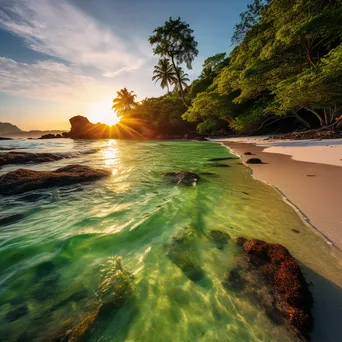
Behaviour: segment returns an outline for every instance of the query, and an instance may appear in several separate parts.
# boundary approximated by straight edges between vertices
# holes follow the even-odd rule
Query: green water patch
[[[285,245],[299,263],[308,281],[313,283],[315,327],[312,337],[313,341],[334,340],[342,334],[340,324],[329,316],[340,317],[342,305],[341,255],[314,232],[274,189],[252,178],[248,169],[222,145],[206,142],[132,142],[103,140],[94,142],[64,141],[61,150],[69,152],[92,148],[96,152],[90,155],[78,154],[77,161],[96,168],[108,168],[113,172],[108,179],[81,188],[57,189],[46,199],[38,197],[48,192],[34,192],[31,200],[0,198],[3,217],[29,212],[30,213],[5,224],[0,231],[0,335],[6,341],[26,340],[43,341],[63,336],[67,331],[82,332],[85,341],[293,341],[293,336],[282,323],[272,321],[264,307],[250,296],[251,286],[246,282],[239,291],[239,273],[243,279],[245,267],[242,253],[235,243],[236,237],[256,238]],[[196,185],[184,186],[164,181],[163,174],[179,170],[194,172],[202,178]],[[45,141],[32,144],[32,152],[46,151]],[[223,286],[226,274],[232,274],[233,289]],[[127,298],[119,306],[102,304],[113,302],[117,295]],[[56,165],[34,165],[36,169],[55,169]],[[215,167],[213,163],[224,163],[231,167]],[[223,161],[208,161],[213,158],[230,158]]]

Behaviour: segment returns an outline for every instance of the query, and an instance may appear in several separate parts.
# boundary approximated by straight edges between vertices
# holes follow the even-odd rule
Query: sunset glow
[[[100,123],[104,123],[111,126],[114,125],[118,124],[121,118],[111,107],[111,101],[105,100],[106,101],[101,101],[93,104],[90,108],[90,112],[88,117],[91,122],[95,123],[100,122]]]

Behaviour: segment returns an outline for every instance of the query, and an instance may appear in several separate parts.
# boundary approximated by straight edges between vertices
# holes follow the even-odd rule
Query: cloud
[[[145,45],[135,37],[127,41],[114,34],[111,28],[102,24],[70,4],[65,0],[5,0],[0,10],[0,27],[24,39],[27,46],[32,50],[67,61],[67,62],[80,68],[87,67],[98,68],[105,77],[113,77],[125,72],[129,72],[139,69],[150,56],[146,52]]]
[[[33,64],[21,63],[8,58],[0,57],[0,92],[4,92],[11,95],[47,100],[64,101],[72,100],[81,101],[86,98],[88,99],[90,95],[95,95],[95,89],[97,89],[96,82],[93,78],[82,75],[79,70],[70,68],[64,64],[49,60],[39,61]]]

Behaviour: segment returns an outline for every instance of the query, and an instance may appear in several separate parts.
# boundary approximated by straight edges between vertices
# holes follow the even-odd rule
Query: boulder
[[[11,164],[19,164],[38,163],[55,161],[63,159],[64,157],[60,155],[49,153],[37,153],[17,152],[1,152],[0,155],[0,166]]]
[[[170,260],[181,269],[184,274],[192,281],[196,282],[200,280],[205,276],[200,263],[200,257],[196,245],[196,241],[197,235],[195,229],[192,227],[187,227],[184,231],[177,235],[173,237],[171,241],[167,247],[167,255]]]
[[[263,164],[263,162],[258,158],[251,158],[247,160],[246,163],[249,164]]]
[[[264,293],[268,292],[268,297],[272,298],[267,305],[266,313],[273,321],[276,316],[284,319],[295,331],[298,335],[307,339],[313,327],[313,317],[311,311],[313,303],[313,298],[305,279],[298,264],[285,247],[281,245],[268,243],[263,241],[254,239],[248,240],[243,238],[239,238],[236,243],[241,246],[247,258],[248,264],[247,273],[249,273],[245,279],[250,279],[254,283],[249,285],[249,289],[255,286],[259,286],[262,281],[258,278],[262,278],[269,289],[260,291],[260,293]],[[224,280],[223,284],[243,285],[247,287],[244,280],[234,271],[234,274],[229,273]],[[258,299],[262,298],[259,294]]]
[[[12,138],[4,137],[0,137],[0,140],[14,140]]]
[[[68,165],[68,166],[52,171],[37,171],[26,169],[19,169],[0,176],[0,195],[10,195],[17,194],[36,189],[49,187],[69,185],[81,182],[86,182],[91,181],[105,177],[109,175],[111,171],[100,169],[94,169],[87,166],[77,165]]]
[[[173,172],[167,172],[162,176],[170,182],[176,184],[180,184],[188,186],[191,186],[195,184],[200,179],[199,175],[193,172],[187,171],[177,171]]]
[[[253,155],[253,153],[249,152],[245,152],[244,155]]]
[[[228,244],[228,242],[230,239],[230,235],[221,231],[217,230],[211,230],[209,233],[209,239],[215,246],[217,248],[221,250],[223,249],[226,244]]]

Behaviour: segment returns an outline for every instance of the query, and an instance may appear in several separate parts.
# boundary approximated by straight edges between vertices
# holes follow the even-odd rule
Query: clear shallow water
[[[230,156],[226,147],[213,143],[189,142],[136,142],[126,141],[18,140],[0,142],[0,149],[14,149],[29,152],[53,152],[65,154],[69,157],[57,162],[23,166],[30,169],[51,170],[70,164],[77,163],[112,170],[112,177],[90,184],[80,184],[65,188],[45,189],[11,197],[0,197],[1,218],[11,216],[13,220],[0,226],[0,340],[9,341],[21,340],[48,341],[70,327],[88,312],[97,300],[103,286],[110,283],[119,256],[124,270],[132,274],[131,283],[133,298],[113,314],[99,320],[87,340],[92,341],[294,341],[284,326],[272,324],[260,307],[249,299],[225,290],[221,283],[226,272],[242,262],[242,256],[232,240],[239,236],[258,238],[285,245],[301,264],[315,298],[314,316],[316,320],[313,341],[336,341],[341,336],[342,328],[339,323],[342,312],[342,257],[308,226],[274,189],[252,178],[248,169],[237,160],[225,161],[231,168],[214,168],[207,162],[209,158]],[[200,281],[191,281],[170,258],[167,253],[173,238],[187,230],[190,226],[195,232],[195,240],[189,252],[203,270],[204,276]],[[180,169],[201,172],[213,172],[215,175],[205,175],[195,188],[187,188],[168,184],[161,177],[162,173]],[[232,239],[223,250],[216,249],[206,235],[212,229],[229,233]],[[8,166],[0,169],[0,174],[13,170],[20,166]],[[7,314],[16,310],[23,311],[19,318]]]

